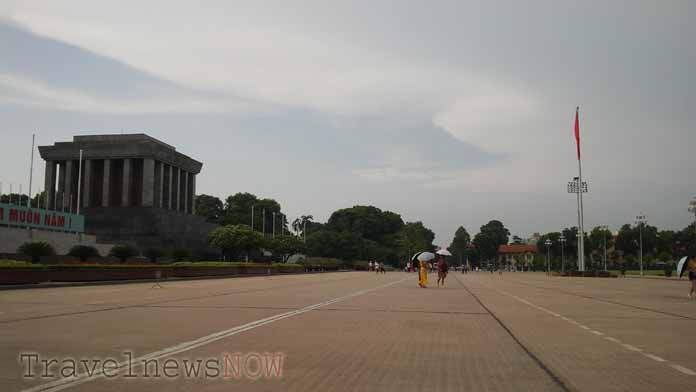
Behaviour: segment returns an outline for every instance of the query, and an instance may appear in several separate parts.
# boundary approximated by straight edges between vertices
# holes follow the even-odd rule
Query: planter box
[[[611,278],[615,278],[618,276],[607,271],[583,271],[585,272],[577,271],[572,271],[569,273],[567,272],[563,274],[563,276],[580,277],[592,277]]]
[[[213,276],[240,275],[240,271],[239,267],[234,266],[228,267],[190,267],[174,267],[172,272],[172,276],[177,277],[190,277]]]
[[[47,273],[47,281],[62,282],[106,281],[109,280],[127,280],[150,279],[155,279],[157,271],[161,271],[161,278],[165,278],[171,275],[169,268],[157,269],[159,268],[117,268],[109,269],[60,267],[50,267]]]
[[[47,271],[42,268],[4,268],[0,270],[0,284],[33,284],[46,281],[47,277]]]

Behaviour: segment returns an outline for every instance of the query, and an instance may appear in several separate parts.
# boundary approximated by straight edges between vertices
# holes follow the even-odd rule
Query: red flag
[[[577,155],[579,161],[580,159],[580,137],[579,116],[579,106],[576,110],[575,127],[575,136],[577,147]]]

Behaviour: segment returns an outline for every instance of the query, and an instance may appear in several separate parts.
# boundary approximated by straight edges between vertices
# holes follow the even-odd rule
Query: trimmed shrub
[[[79,258],[81,262],[85,262],[88,258],[93,257],[99,257],[100,255],[98,251],[95,247],[91,246],[81,245],[76,245],[71,248],[67,254],[69,256],[75,257]]]
[[[170,265],[177,267],[237,267],[248,266],[252,267],[261,266],[268,266],[268,264],[257,263],[249,262],[251,263],[241,262],[194,262],[190,261],[188,262],[176,262]]]
[[[279,272],[284,273],[300,272],[304,271],[305,267],[301,265],[295,264],[279,263],[275,263],[271,265],[274,268]]]
[[[190,253],[187,249],[179,248],[181,249],[177,249],[173,250],[172,254],[172,258],[173,258],[175,262],[181,262],[190,257]]]
[[[39,265],[24,261],[8,260],[0,260],[0,269],[3,268],[9,268],[13,269],[20,268],[45,268],[45,266],[43,265]]]
[[[148,258],[150,262],[155,263],[157,263],[157,259],[163,257],[164,255],[164,251],[160,249],[156,248],[149,248],[149,249],[144,250],[143,255]]]
[[[38,241],[36,242],[27,242],[23,244],[18,248],[17,253],[23,255],[31,257],[33,263],[39,263],[42,256],[50,256],[55,255],[55,251],[53,247],[49,244],[45,242]]]
[[[109,254],[110,256],[118,258],[121,262],[125,262],[127,259],[137,255],[138,253],[136,249],[130,246],[126,245],[117,245],[112,248]]]

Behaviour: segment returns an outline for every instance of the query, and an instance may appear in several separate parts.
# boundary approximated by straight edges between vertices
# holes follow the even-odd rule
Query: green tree
[[[624,224],[619,230],[618,234],[616,239],[615,248],[620,251],[625,255],[631,255],[637,252],[638,246],[638,240],[636,234],[637,234],[632,228],[630,224]]]
[[[470,248],[471,240],[470,235],[466,229],[461,225],[456,231],[453,239],[450,245],[447,250],[451,252],[455,260],[463,262],[471,256]]]
[[[400,215],[389,211],[385,211],[373,206],[354,206],[354,207],[337,210],[330,217],[323,229],[327,231],[332,231],[342,233],[350,233],[360,238],[360,254],[365,258],[373,258],[397,266],[399,262],[399,245],[400,233],[404,225]],[[311,233],[316,231],[315,226],[311,225],[307,227]],[[344,236],[346,240],[351,236]]]
[[[31,257],[32,263],[39,263],[41,257],[47,256],[51,256],[55,255],[55,250],[49,243],[45,242],[38,241],[36,242],[28,242],[24,243],[17,249],[17,253],[21,255],[25,255]]]
[[[98,251],[95,247],[91,246],[81,245],[76,245],[71,248],[67,254],[68,256],[80,258],[78,259],[82,262],[86,262],[88,258],[94,257],[98,257],[100,256]]]
[[[116,245],[110,250],[109,255],[110,256],[117,258],[123,263],[129,258],[136,256],[138,253],[137,249],[127,245]]]
[[[665,261],[674,259],[676,243],[677,239],[677,232],[670,230],[665,230],[658,233],[657,244],[657,252],[661,255],[661,259]]]
[[[674,246],[676,255],[681,256],[688,255],[692,256],[696,256],[696,224],[691,224],[680,231],[676,233]]]
[[[547,256],[547,252],[551,262],[551,268],[555,270],[560,269],[560,265],[562,257],[561,252],[561,244],[560,240],[561,232],[551,232],[543,235],[538,239],[536,244],[539,255],[543,257],[543,269],[546,270]],[[570,265],[576,264],[569,261],[567,250],[567,243],[563,251],[563,257],[566,263],[564,269]],[[551,245],[547,247],[546,240],[551,240]]]
[[[0,203],[2,203],[26,206],[28,201],[28,195],[24,194],[12,193],[10,194],[4,194],[0,195]]]
[[[310,233],[307,239],[306,250],[309,256],[334,258],[348,261],[359,260],[364,253],[363,238],[356,233],[348,232],[337,232],[329,230],[324,230],[316,232]]]
[[[195,210],[197,215],[205,217],[208,222],[215,223],[219,223],[221,219],[223,212],[223,203],[219,198],[204,194],[195,196]]]
[[[435,250],[433,243],[435,235],[433,231],[424,226],[422,222],[418,221],[419,222],[409,222],[404,225],[399,236],[399,242],[402,254],[406,254],[409,259],[414,253],[421,251],[429,251],[431,252]]]
[[[304,236],[304,231],[307,226],[311,226],[313,219],[313,215],[303,215],[300,217],[295,219],[292,223],[292,227],[294,232],[300,237]]]
[[[273,239],[268,239],[265,246],[269,249],[274,253],[282,256],[283,262],[287,262],[287,259],[294,254],[301,253],[305,248],[304,242],[297,237],[293,236],[284,236],[282,237],[277,237]]]
[[[616,249],[622,251],[624,255],[632,255],[637,257],[639,254],[641,236],[642,236],[643,250],[643,254],[654,254],[657,246],[658,246],[658,232],[656,227],[642,223],[639,225],[632,226],[628,224],[623,225],[619,231],[616,241]]]
[[[340,232],[346,231],[355,233],[364,238],[375,241],[380,242],[393,235],[399,232],[404,225],[404,223],[400,215],[389,211],[385,211],[373,206],[355,206],[350,208],[342,209],[335,211],[330,217],[327,223],[327,229]]]
[[[244,253],[248,261],[248,252],[259,249],[264,243],[264,239],[261,234],[252,230],[250,226],[244,225],[226,225],[214,229],[209,235],[209,241],[211,245],[220,249],[225,256],[235,256],[240,253]]]
[[[614,238],[611,231],[600,226],[596,226],[591,231],[588,236],[586,243],[587,243],[587,248],[586,253],[589,254],[592,259],[601,260],[603,262],[605,243],[607,251],[612,247]]]
[[[502,222],[496,220],[492,220],[480,227],[480,232],[475,236],[473,241],[481,258],[488,261],[492,261],[497,260],[498,252],[500,245],[508,244],[508,239],[510,234],[508,229],[506,229]]]
[[[221,224],[228,225],[237,225],[241,224],[251,226],[252,222],[252,207],[253,205],[254,223],[253,231],[261,231],[265,230],[265,233],[272,233],[274,217],[275,212],[276,233],[282,233],[287,231],[288,220],[285,216],[281,214],[281,207],[279,203],[272,199],[259,199],[256,195],[249,193],[239,193],[230,196],[226,199]]]

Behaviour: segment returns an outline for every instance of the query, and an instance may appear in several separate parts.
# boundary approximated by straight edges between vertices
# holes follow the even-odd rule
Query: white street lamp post
[[[548,238],[545,242],[545,244],[547,247],[547,275],[550,275],[550,247],[552,244],[551,240],[549,239]]]
[[[564,263],[565,265],[564,258],[564,245],[567,240],[563,234],[560,235],[559,240],[561,244],[561,254],[562,258],[561,265],[561,272],[563,275],[564,271]]]
[[[603,230],[603,249],[604,253],[603,257],[604,265],[604,270],[607,271],[607,257],[606,238],[609,231],[609,227],[605,225],[600,228]]]

